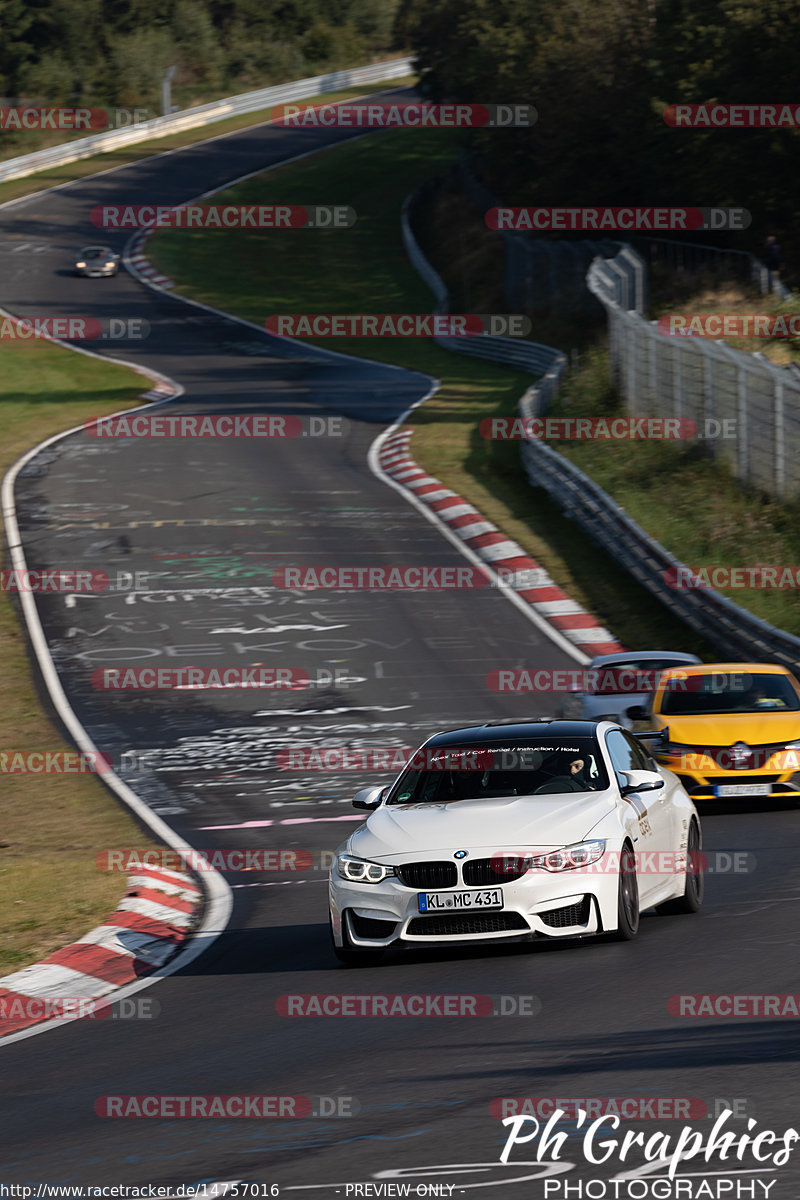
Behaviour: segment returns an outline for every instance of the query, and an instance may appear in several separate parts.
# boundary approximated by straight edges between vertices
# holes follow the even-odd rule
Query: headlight
[[[113,261],[109,261],[105,263],[106,268],[107,267],[111,267],[114,265]]]
[[[336,860],[337,871],[344,879],[353,882],[376,884],[381,882],[388,877],[396,875],[394,867],[371,862],[346,855],[339,855]]]
[[[576,869],[589,865],[599,860],[605,852],[606,843],[603,839],[575,844],[547,854],[535,856],[527,860],[530,869],[557,872]]]
[[[76,268],[84,268],[86,267],[86,263],[81,261],[76,263]]]
[[[783,747],[785,750],[789,750],[800,751],[800,740],[788,743]]]
[[[689,745],[670,742],[665,745],[654,744],[653,749],[654,755],[661,755],[669,757],[681,757],[686,754],[698,753],[697,747]]]

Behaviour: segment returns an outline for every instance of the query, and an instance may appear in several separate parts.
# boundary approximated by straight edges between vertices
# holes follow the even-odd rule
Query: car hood
[[[409,853],[424,855],[428,852],[453,852],[458,849],[514,851],[518,848],[554,849],[582,840],[613,807],[614,792],[609,790],[603,792],[558,794],[554,796],[512,797],[487,800],[466,800],[441,804],[383,805],[371,815],[365,825],[354,831],[350,841],[350,852],[362,858],[408,857]]]
[[[658,727],[668,726],[670,742],[694,746],[729,746],[741,741],[751,745],[775,744],[800,740],[800,713],[773,712],[698,716],[676,716],[657,714]]]

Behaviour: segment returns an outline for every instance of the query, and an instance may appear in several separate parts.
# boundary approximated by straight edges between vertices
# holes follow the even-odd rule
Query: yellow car
[[[739,797],[800,797],[800,684],[788,670],[780,666],[749,663],[718,663],[669,669],[660,676],[656,690],[645,706],[633,706],[626,711],[636,730],[660,731],[661,740],[653,740],[652,751],[658,762],[676,774],[692,799]]]

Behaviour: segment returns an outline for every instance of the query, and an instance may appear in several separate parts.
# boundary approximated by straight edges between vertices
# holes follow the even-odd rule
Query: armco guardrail
[[[569,518],[577,522],[588,535],[666,607],[715,646],[722,657],[779,663],[800,674],[800,640],[756,617],[711,589],[673,589],[668,585],[666,573],[688,568],[643,530],[601,487],[545,443],[528,437],[521,444],[524,467],[532,486],[544,487]],[[520,399],[520,413],[525,420],[545,413],[558,389],[566,363],[565,355],[555,348],[537,344],[530,356],[530,368],[546,372]],[[416,202],[432,189],[421,188],[405,201],[402,217],[403,240],[412,263],[436,296],[436,312],[447,312],[450,297],[445,284],[422,253],[410,228],[410,212]],[[505,358],[507,339],[475,338],[437,338],[447,349],[481,355],[489,348],[488,357],[522,366],[520,359]],[[499,345],[492,353],[490,343],[495,340]]]
[[[595,260],[586,277],[587,286],[605,307],[608,323],[612,380],[631,414],[696,420],[700,431],[716,429],[717,435],[705,441],[710,453],[728,463],[740,481],[779,498],[800,494],[800,380],[796,371],[774,364],[761,355],[734,350],[723,342],[700,337],[669,336],[631,309],[637,281],[647,267],[630,248],[612,260]]]
[[[273,105],[316,96],[350,87],[402,78],[413,73],[413,58],[404,58],[300,80],[233,96],[124,128],[104,132],[0,162],[0,183],[30,175],[45,169],[107,152],[122,147],[184,130],[207,125],[235,116],[257,111]]]
[[[785,300],[792,294],[775,273],[751,253],[704,244],[628,233],[623,241],[577,239],[573,240],[541,236],[531,232],[501,233],[505,247],[504,283],[506,303],[529,313],[546,306],[550,311],[569,310],[574,313],[576,305],[594,307],[584,283],[586,270],[594,257],[610,258],[625,245],[633,246],[648,265],[656,261],[664,262],[676,269],[699,270],[735,275],[759,289],[762,295],[774,294]],[[481,213],[503,204],[476,175],[470,155],[462,153],[458,166],[459,183],[465,195]],[[636,303],[627,306],[643,313],[646,307],[647,270]]]
[[[566,459],[541,441],[529,439],[522,442],[523,460],[530,482],[547,490],[569,518],[575,521],[604,549],[666,607],[715,646],[722,655],[737,660],[776,662],[800,673],[800,639],[764,622],[710,588],[688,589],[669,587],[667,573],[675,579],[677,569],[687,570],[685,565],[648,534],[597,484]],[[523,418],[538,416],[546,410],[545,399],[534,385],[524,396],[520,405]]]
[[[557,372],[559,379],[567,360],[562,352],[548,346],[523,339],[499,337],[484,335],[461,337],[435,337],[435,341],[444,348],[522,368],[538,374]],[[401,214],[402,237],[409,258],[436,298],[435,313],[448,313],[450,300],[449,293],[444,282],[422,253],[411,230],[411,215],[413,208],[434,190],[434,185],[426,183],[405,200]]]

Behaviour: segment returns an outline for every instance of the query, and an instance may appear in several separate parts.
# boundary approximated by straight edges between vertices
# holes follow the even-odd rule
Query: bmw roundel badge
[[[459,850],[454,853],[454,859],[465,859],[468,855],[468,851],[464,850]]]

